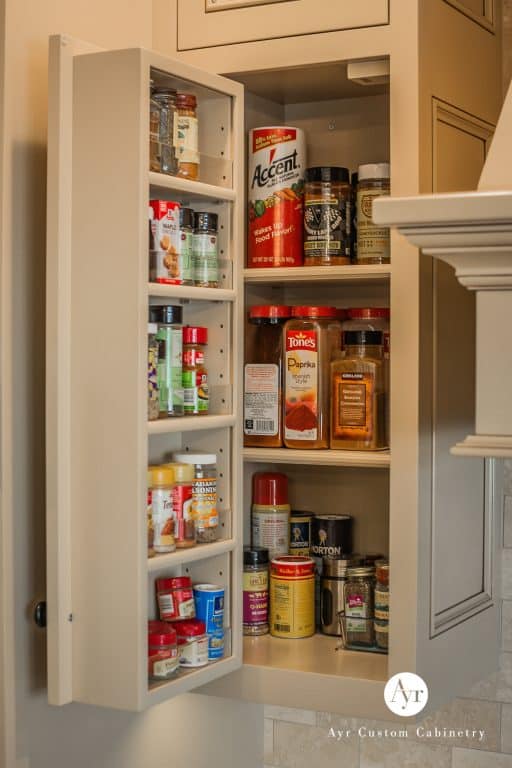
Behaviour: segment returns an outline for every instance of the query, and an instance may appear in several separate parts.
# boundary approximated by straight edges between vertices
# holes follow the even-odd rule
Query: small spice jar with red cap
[[[178,667],[178,657],[177,634],[174,628],[163,622],[148,621],[148,674],[149,680],[160,681],[173,677]]]
[[[329,447],[330,397],[330,364],[335,352],[341,348],[341,325],[338,308],[325,306],[294,306],[292,310],[292,318],[288,320],[284,328],[284,388],[284,443],[286,447],[298,449],[323,449]]]
[[[174,625],[177,633],[179,665],[183,667],[201,667],[208,664],[208,655],[209,639],[206,633],[206,626],[204,622],[198,619],[192,619],[178,622]]]
[[[387,307],[367,307],[365,308],[351,308],[347,310],[347,318],[343,323],[342,329],[344,335],[346,331],[367,331],[381,331],[383,335],[383,351],[385,359],[389,358],[390,350],[390,309]]]
[[[208,413],[209,407],[208,375],[205,365],[205,350],[208,340],[208,331],[207,327],[185,326],[183,330],[183,357],[182,380],[184,392],[184,415],[204,415]]]
[[[288,496],[288,479],[285,474],[276,472],[258,472],[253,475],[252,492],[251,526],[252,534],[252,546],[266,548],[269,552],[269,559],[288,553],[289,543],[289,521],[291,509]]]
[[[244,370],[244,445],[251,447],[282,447],[283,443],[282,411],[283,395],[283,326],[291,316],[291,307],[282,305],[258,305],[250,308],[245,342],[246,356]]]
[[[157,600],[160,616],[161,621],[171,622],[195,617],[195,607],[192,584],[190,577],[172,577],[170,578],[161,578],[156,580],[156,586]]]

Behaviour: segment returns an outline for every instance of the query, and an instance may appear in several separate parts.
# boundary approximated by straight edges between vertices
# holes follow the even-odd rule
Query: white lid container
[[[217,457],[215,454],[201,453],[173,453],[173,459],[175,462],[196,465],[215,465],[217,461]]]
[[[386,179],[390,178],[390,164],[386,162],[381,163],[372,163],[360,165],[358,169],[358,181],[360,182],[367,179]]]

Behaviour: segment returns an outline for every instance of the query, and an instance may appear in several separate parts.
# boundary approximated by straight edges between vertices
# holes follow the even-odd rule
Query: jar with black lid
[[[184,416],[184,398],[182,378],[182,307],[177,305],[155,306],[149,306],[149,323],[157,323],[158,328],[156,336],[158,343],[158,356],[157,377],[160,407],[160,417]]]
[[[290,306],[274,305],[259,305],[250,308],[246,337],[244,375],[244,445],[254,447],[283,447],[283,417],[282,413],[283,399],[283,326],[291,316]]]
[[[193,252],[192,257],[194,282],[196,286],[218,288],[218,215],[210,212],[194,212]]]
[[[350,236],[351,228],[350,216],[352,193],[349,170],[343,167],[315,167],[306,169],[305,175],[304,220],[304,266],[329,266],[350,264],[351,248]]]
[[[251,547],[245,546],[243,553],[243,634],[251,636],[265,635],[269,632],[268,614],[269,600],[269,550],[263,547]]]
[[[179,271],[182,285],[194,285],[193,266],[193,243],[194,221],[194,211],[190,208],[181,206],[179,213]]]

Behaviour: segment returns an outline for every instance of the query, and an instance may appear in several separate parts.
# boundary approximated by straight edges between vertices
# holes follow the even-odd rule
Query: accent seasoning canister
[[[311,544],[311,531],[313,516],[312,512],[292,510],[290,517],[289,550],[289,555],[296,555],[309,556]]]
[[[273,559],[271,565],[270,588],[270,634],[275,637],[293,639],[305,638],[313,635],[315,631],[315,586],[314,561],[309,557],[288,555]]]

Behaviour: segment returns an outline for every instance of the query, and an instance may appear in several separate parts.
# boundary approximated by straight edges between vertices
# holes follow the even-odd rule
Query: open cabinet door
[[[48,686],[50,704],[75,701],[136,711],[223,676],[241,665],[241,582],[242,560],[240,425],[241,315],[240,290],[242,241],[243,161],[243,88],[238,84],[140,49],[103,51],[59,35],[51,40],[48,208],[47,452]],[[169,680],[148,684],[147,621],[156,617],[155,579],[170,576],[191,576],[192,582],[213,583],[225,588],[224,657],[201,668],[181,669]],[[147,466],[167,461],[175,450],[217,454],[218,541],[148,558],[147,501]],[[209,415],[147,421],[147,326],[149,305],[183,305],[184,323],[209,327]],[[148,199],[174,200],[195,210],[216,212],[219,220],[220,286],[216,288],[148,283]],[[201,182],[149,172],[149,98],[151,81],[196,95],[198,102]]]

